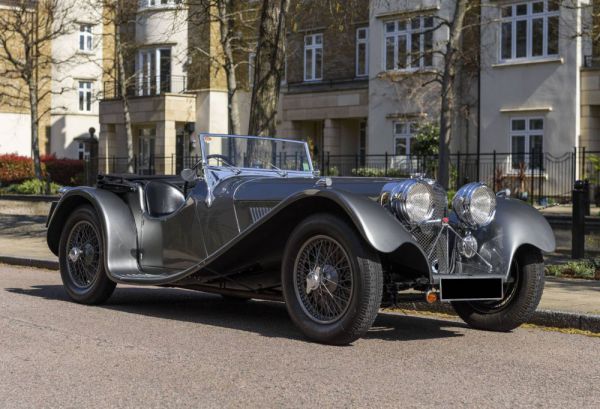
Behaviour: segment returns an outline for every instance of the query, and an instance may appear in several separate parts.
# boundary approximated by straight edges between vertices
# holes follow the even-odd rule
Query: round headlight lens
[[[434,205],[433,190],[429,183],[419,180],[407,180],[397,185],[392,192],[392,208],[399,217],[412,224],[418,224],[429,220],[432,216],[434,209]]]
[[[473,227],[482,227],[491,223],[495,215],[496,207],[496,197],[492,189],[481,183],[472,183],[464,186],[457,192],[453,200],[453,209],[461,221],[466,224]]]

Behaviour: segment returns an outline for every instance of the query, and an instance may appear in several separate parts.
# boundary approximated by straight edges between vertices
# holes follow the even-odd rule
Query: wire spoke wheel
[[[90,288],[98,277],[100,269],[100,259],[101,253],[98,233],[94,225],[88,221],[83,220],[76,223],[70,231],[67,241],[67,271],[73,283],[78,289],[83,290]]]
[[[353,275],[349,256],[340,243],[330,237],[323,235],[319,235],[310,238],[302,245],[295,261],[293,273],[293,279],[296,296],[303,310],[310,319],[320,324],[331,324],[342,318],[346,312],[352,300],[353,288]]]

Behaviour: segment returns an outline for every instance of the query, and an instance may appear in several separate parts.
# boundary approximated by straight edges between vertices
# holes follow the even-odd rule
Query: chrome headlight
[[[496,197],[493,191],[488,187],[482,183],[470,183],[460,188],[454,197],[452,203],[453,209],[461,221],[471,227],[481,227],[489,225],[494,218],[496,209]]]
[[[434,211],[434,194],[432,186],[424,180],[411,179],[394,184],[391,190],[384,190],[380,200],[382,205],[394,213],[399,218],[411,224],[418,224],[431,219]]]

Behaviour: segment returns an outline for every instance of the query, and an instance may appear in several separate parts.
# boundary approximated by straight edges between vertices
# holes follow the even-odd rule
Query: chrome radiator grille
[[[449,233],[447,229],[443,229],[439,224],[430,224],[416,227],[406,226],[410,229],[411,233],[426,255],[434,273],[447,274],[452,270],[450,261],[451,253],[448,248],[449,244]],[[434,211],[432,219],[438,220],[447,216],[448,208],[447,194],[441,186],[431,181],[434,194]]]

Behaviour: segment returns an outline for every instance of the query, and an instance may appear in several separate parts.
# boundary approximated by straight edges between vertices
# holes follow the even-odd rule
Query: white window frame
[[[140,0],[139,3],[139,8],[142,9],[152,8],[171,7],[179,5],[182,3],[182,0]]]
[[[530,162],[532,158],[531,139],[534,136],[541,136],[542,140],[542,150],[541,154],[543,154],[543,148],[545,136],[544,134],[546,123],[545,118],[541,116],[536,116],[526,117],[519,116],[509,118],[509,125],[510,129],[509,134],[510,159],[511,163],[510,169],[514,172],[516,171],[513,162],[515,155],[524,154],[524,161],[527,169],[531,169]],[[513,138],[520,137],[524,138],[525,151],[521,153],[521,152],[513,152]],[[521,120],[525,121],[525,130],[513,130],[513,122]],[[531,121],[542,120],[542,129],[531,129]],[[533,164],[533,169],[539,169],[539,164]]]
[[[356,67],[355,74],[357,78],[362,77],[367,77],[369,74],[369,27],[361,27],[356,29]],[[365,62],[364,60],[365,72],[363,73],[359,72],[360,62],[360,46],[364,44],[365,50]],[[364,33],[364,38],[360,38],[362,33]]]
[[[530,1],[511,4],[499,5],[500,21],[498,32],[498,42],[499,46],[498,53],[499,62],[505,62],[531,60],[541,59],[558,56],[560,53],[560,4],[558,9],[554,11],[548,11],[548,3],[553,0],[530,0]],[[543,40],[542,49],[543,51],[541,55],[533,56],[533,20],[543,19]],[[548,53],[548,40],[549,27],[548,20],[553,17],[558,17],[557,50],[555,54]],[[526,49],[525,56],[521,57],[517,57],[517,22],[526,21]],[[502,54],[503,50],[503,37],[502,39],[503,26],[506,22],[511,24],[511,58],[504,58]],[[536,3],[543,3],[543,12],[533,13],[533,5]],[[517,7],[527,5],[527,14],[517,16]],[[505,9],[511,9],[511,15],[507,17],[503,17],[503,13]]]
[[[145,48],[138,51],[136,60],[137,90],[136,94],[139,96],[153,96],[161,94],[161,75],[160,71],[161,53],[163,50],[167,50],[171,51],[171,59],[170,63],[171,81],[173,77],[172,71],[173,67],[172,54],[172,47],[159,47],[157,48]],[[151,57],[146,59],[146,66],[143,66],[144,56]],[[150,75],[152,72],[152,62],[154,62],[154,76]],[[171,83],[172,88],[174,84]]]
[[[94,42],[93,25],[89,24],[84,24],[80,24],[78,41],[79,40],[78,48],[80,52],[89,53],[93,52]]]
[[[88,113],[92,112],[93,108],[93,81],[85,80],[78,80],[78,107],[79,112],[84,112]]]
[[[383,71],[413,71],[432,68],[434,65],[433,51],[435,46],[435,16],[429,15],[424,15],[407,19],[387,21],[382,22],[384,35],[383,40]],[[401,68],[398,64],[398,46],[400,38],[404,36],[406,44],[406,58],[405,67]],[[388,70],[387,57],[387,43],[389,38],[394,39],[394,68]],[[412,38],[414,34],[419,34],[419,54],[418,65],[413,65],[412,56]],[[432,37],[431,64],[425,64],[425,33],[431,33]],[[419,19],[419,28],[412,29],[412,23],[413,19]],[[431,26],[425,27],[425,19],[432,19]],[[394,24],[394,30],[388,32],[387,28],[389,24]],[[400,28],[402,23],[405,28]]]
[[[411,142],[417,135],[416,128],[418,125],[418,123],[414,121],[394,121],[393,124],[393,136],[394,134],[393,142],[394,156],[409,156],[412,154],[411,149]],[[406,146],[406,154],[396,154],[397,140],[403,138]],[[398,126],[404,129],[400,132],[397,132]]]
[[[323,35],[322,33],[316,33],[304,36],[304,48],[303,61],[304,81],[309,82],[322,81],[323,77],[324,58]],[[306,59],[307,53],[311,53],[312,57],[311,64],[312,77],[308,77],[306,67]],[[317,65],[316,60],[317,50],[321,50],[321,68],[319,73],[316,72]],[[311,42],[310,45],[307,45],[307,39],[311,38]],[[320,38],[320,42],[316,41]]]

